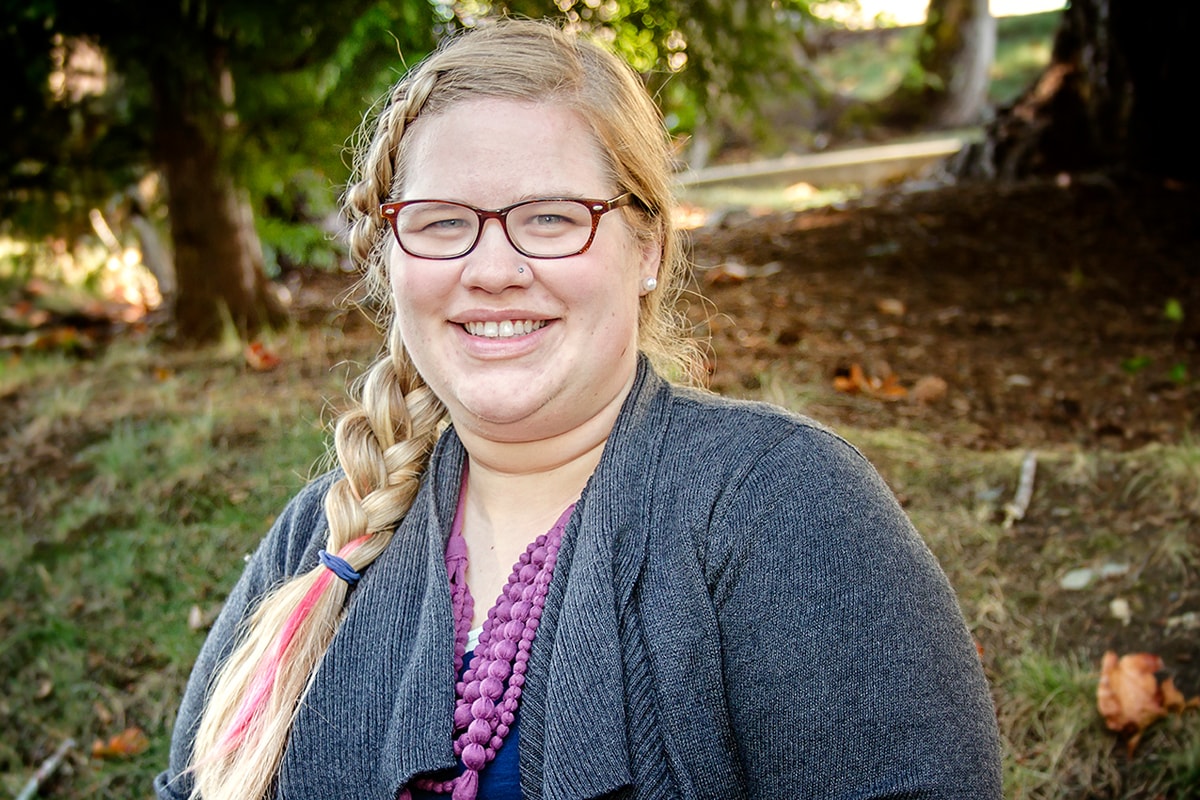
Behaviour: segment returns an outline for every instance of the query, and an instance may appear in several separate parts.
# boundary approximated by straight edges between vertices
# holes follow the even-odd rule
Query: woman
[[[387,350],[362,381],[360,406],[339,421],[335,441],[340,467],[297,496],[254,555],[201,653],[180,711],[169,768],[155,783],[161,798],[422,798],[452,791],[454,798],[999,797],[998,744],[992,708],[975,650],[945,578],[874,471],[853,448],[812,422],[763,405],[732,402],[668,384],[661,373],[685,379],[694,360],[673,311],[683,267],[670,217],[669,145],[657,111],[634,74],[605,51],[539,23],[505,21],[459,36],[403,78],[380,114],[346,197],[352,251],[389,312]]]

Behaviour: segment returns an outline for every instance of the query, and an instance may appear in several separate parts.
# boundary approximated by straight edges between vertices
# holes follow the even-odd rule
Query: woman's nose
[[[462,279],[467,285],[495,293],[509,288],[528,286],[533,277],[528,258],[517,251],[509,240],[499,221],[494,218],[484,221],[476,247],[464,257]]]

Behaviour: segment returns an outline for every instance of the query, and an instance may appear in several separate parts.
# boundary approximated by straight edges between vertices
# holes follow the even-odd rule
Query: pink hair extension
[[[248,730],[261,712],[274,687],[283,658],[302,623],[308,617],[323,593],[335,577],[329,569],[322,569],[313,584],[287,619],[269,655],[260,664],[251,683],[250,689],[216,748],[217,753],[225,754],[240,746],[245,740]],[[353,540],[344,546],[337,554],[341,559],[349,555],[370,538],[369,534]]]

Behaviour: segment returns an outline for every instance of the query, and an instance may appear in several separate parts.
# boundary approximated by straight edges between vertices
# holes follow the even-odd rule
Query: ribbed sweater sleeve
[[[820,428],[801,425],[770,448],[729,485],[717,508],[707,544],[706,569],[720,634],[727,702],[750,798],[1000,798],[1000,783],[997,733],[992,704],[973,643],[944,574],[874,469],[848,444]]]

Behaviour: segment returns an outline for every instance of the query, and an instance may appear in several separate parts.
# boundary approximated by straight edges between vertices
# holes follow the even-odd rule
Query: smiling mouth
[[[506,320],[498,322],[493,321],[483,322],[467,322],[462,325],[470,335],[488,338],[507,338],[529,334],[543,327],[547,324],[545,320]]]

